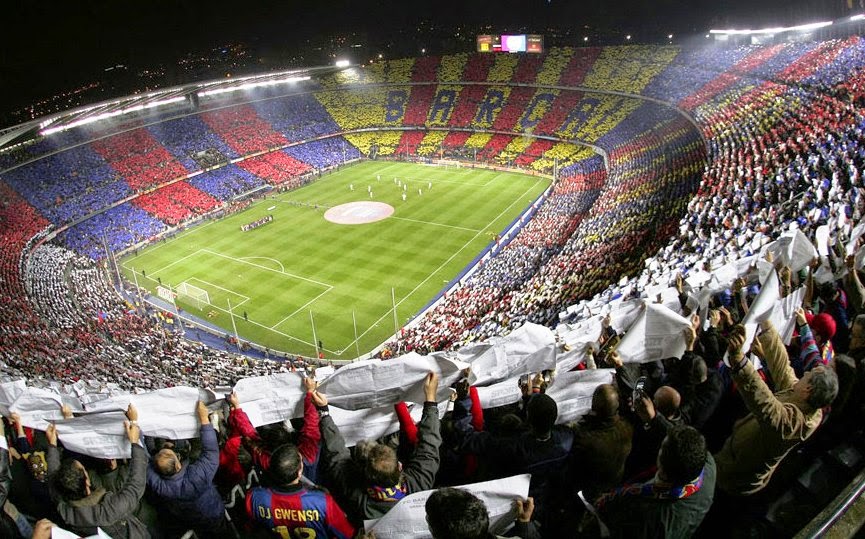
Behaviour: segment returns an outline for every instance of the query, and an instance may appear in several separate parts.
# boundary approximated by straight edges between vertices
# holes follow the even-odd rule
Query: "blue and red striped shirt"
[[[354,536],[355,530],[343,511],[328,492],[321,490],[309,489],[299,484],[283,489],[271,489],[257,487],[248,492],[246,498],[246,509],[251,521],[261,527],[269,529],[283,539],[350,539]]]

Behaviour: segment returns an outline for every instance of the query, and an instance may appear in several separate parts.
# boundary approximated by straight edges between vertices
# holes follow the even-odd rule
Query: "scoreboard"
[[[543,36],[535,34],[522,34],[514,35],[502,34],[500,35],[479,35],[477,38],[477,52],[497,52],[518,53],[522,52],[533,53],[543,53]]]

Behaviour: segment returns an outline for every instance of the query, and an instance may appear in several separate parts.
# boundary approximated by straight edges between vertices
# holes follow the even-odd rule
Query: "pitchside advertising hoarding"
[[[518,53],[522,52],[533,53],[543,53],[543,36],[534,34],[502,34],[500,35],[479,35],[477,38],[477,52],[499,52]]]

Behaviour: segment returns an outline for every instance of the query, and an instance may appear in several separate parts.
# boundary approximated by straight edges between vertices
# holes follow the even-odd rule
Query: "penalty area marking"
[[[227,288],[222,287],[208,281],[194,277],[189,277],[185,282],[195,281],[196,282],[201,283],[209,287],[215,288],[244,299],[232,307],[234,309],[249,301],[250,299],[249,297]],[[208,302],[208,305],[215,306],[213,303]]]
[[[237,259],[243,261],[250,260],[254,260],[259,259],[264,260],[268,260],[275,263],[279,265],[280,270],[282,273],[286,273],[283,264],[277,260],[269,257],[259,257],[256,256],[252,257],[241,257]]]

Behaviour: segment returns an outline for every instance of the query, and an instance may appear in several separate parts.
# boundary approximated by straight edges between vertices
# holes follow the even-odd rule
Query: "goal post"
[[[195,301],[198,309],[201,310],[203,305],[209,305],[210,303],[209,295],[207,291],[199,287],[190,284],[184,281],[177,286],[176,291],[178,295],[190,298]]]

